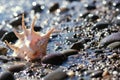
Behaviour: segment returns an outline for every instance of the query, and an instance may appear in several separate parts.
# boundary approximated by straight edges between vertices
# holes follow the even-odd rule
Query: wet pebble
[[[93,14],[89,14],[88,17],[91,21],[95,21],[100,17],[97,15]]]
[[[68,57],[69,56],[78,54],[78,51],[74,49],[68,49],[61,52],[61,53],[66,56]]]
[[[105,22],[99,22],[95,24],[94,24],[92,28],[92,30],[99,29],[97,30],[103,29],[108,27],[109,23]]]
[[[15,78],[13,74],[9,72],[2,72],[0,75],[0,80],[15,80]]]
[[[118,33],[112,33],[111,35],[107,36],[101,40],[100,45],[105,46],[113,42],[120,41],[120,32],[116,32]]]
[[[15,72],[19,72],[25,69],[25,64],[19,64],[15,65],[9,66],[7,70],[14,73]]]
[[[73,45],[71,47],[71,49],[74,49],[79,50],[83,48],[84,48],[84,46],[82,41],[80,41],[73,43]]]
[[[67,76],[67,74],[65,70],[64,72],[64,68],[61,67],[57,69],[47,75],[42,79],[45,80],[64,80]]]
[[[6,55],[8,50],[7,47],[0,46],[0,55]]]
[[[6,56],[0,55],[0,61],[4,62],[5,63],[12,60],[12,58]]]
[[[18,39],[14,33],[15,32],[10,31],[12,32],[8,32],[4,34],[1,40],[3,41],[7,40],[9,42],[14,42]]]
[[[49,11],[52,12],[56,11],[59,7],[59,3],[55,3],[50,7]]]
[[[85,4],[85,8],[88,10],[92,10],[96,9],[96,6],[94,2],[93,3]]]
[[[0,40],[2,37],[7,31],[5,30],[0,29]]]
[[[19,27],[17,26],[21,25],[22,16],[18,16],[20,17],[17,17],[11,20],[11,21],[8,23],[14,27]]]
[[[98,71],[93,71],[95,72],[91,73],[90,77],[95,78],[102,77],[102,75],[103,71],[101,70],[96,70]]]
[[[106,47],[112,49],[119,48],[120,46],[120,42],[114,42],[110,44]]]
[[[42,5],[35,3],[37,2],[33,2],[32,6],[33,4],[32,9],[32,11],[33,9],[35,13],[40,12],[42,12],[44,7],[45,6],[40,6]]]
[[[49,64],[56,65],[60,65],[65,61],[67,60],[67,56],[66,56],[63,54],[57,53],[59,54],[55,53],[57,54],[49,54],[43,57],[41,61],[43,64]]]

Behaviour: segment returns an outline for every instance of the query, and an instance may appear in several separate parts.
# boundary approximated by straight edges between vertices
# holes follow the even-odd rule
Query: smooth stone
[[[60,65],[65,61],[67,60],[67,56],[64,56],[66,55],[59,53],[55,53],[57,54],[49,54],[43,57],[41,61],[43,64],[47,64],[56,65]]]
[[[19,72],[25,69],[25,64],[20,64],[16,65],[13,65],[8,68],[8,71],[15,73],[13,72]]]
[[[73,43],[73,45],[71,47],[71,49],[79,50],[83,48],[84,48],[83,42],[81,41],[80,41]]]
[[[59,7],[59,3],[55,3],[50,7],[49,11],[52,12],[56,11]]]
[[[74,49],[69,49],[67,50],[62,50],[64,51],[60,52],[66,56],[69,56],[78,54],[78,51]]]
[[[98,29],[99,30],[103,29],[108,27],[109,23],[105,22],[99,22],[95,24],[94,24],[92,28],[92,30]]]
[[[89,75],[91,76],[89,77],[95,78],[102,77],[103,71],[101,70],[97,70],[95,71]]]
[[[112,43],[111,43],[106,47],[111,49],[120,48],[120,42],[114,42]]]
[[[32,10],[34,10],[35,13],[40,12],[44,11],[43,10],[41,5],[39,4],[35,4],[37,5],[33,5]]]
[[[47,75],[42,79],[45,80],[65,80],[63,79],[67,78],[68,75],[67,74],[65,70],[64,72],[64,68],[61,67],[57,69]]]
[[[0,75],[0,80],[15,80],[15,79],[14,75],[10,72],[2,72]]]

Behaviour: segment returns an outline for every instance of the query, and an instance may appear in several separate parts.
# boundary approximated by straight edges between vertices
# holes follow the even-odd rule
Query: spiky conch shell
[[[49,38],[51,34],[54,30],[54,28],[50,29],[46,34],[42,34],[38,32],[35,32],[34,29],[34,25],[37,17],[35,16],[33,21],[31,25],[31,28],[27,29],[26,28],[25,24],[24,23],[24,13],[22,16],[22,26],[23,32],[19,33],[15,30],[14,31],[15,35],[19,38],[18,39],[15,44],[11,44],[6,41],[5,42],[14,52],[13,51],[13,55],[19,57],[23,59],[27,59],[25,60],[30,61],[41,58],[46,55],[46,50]]]

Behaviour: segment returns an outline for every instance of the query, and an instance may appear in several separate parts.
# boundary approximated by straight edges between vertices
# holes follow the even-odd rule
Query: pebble
[[[40,5],[40,4],[37,4],[37,3],[36,4],[33,4],[33,6],[32,6],[32,10],[34,10],[35,13],[39,12],[39,13],[43,11],[42,7],[45,7]],[[34,2],[35,3],[35,2]]]
[[[14,33],[15,32],[10,31],[12,32],[6,32],[8,33],[4,34],[1,40],[3,41],[7,40],[9,42],[14,42],[18,39]]]
[[[97,30],[103,29],[108,27],[109,23],[105,22],[99,22],[95,24],[94,24],[92,28],[92,30],[99,29]]]
[[[14,27],[17,27],[23,23],[21,23],[22,17],[23,16],[18,16],[20,17],[17,17],[11,20],[11,21],[8,23]]]
[[[90,4],[85,4],[85,8],[88,10],[92,10],[96,9],[96,7],[95,3],[88,3]]]
[[[61,67],[57,69],[47,75],[42,79],[45,80],[64,80],[67,76],[67,74],[65,70],[64,72],[64,68]]]
[[[82,42],[83,41],[79,41],[74,43],[73,44],[71,47],[71,49],[79,50],[84,48],[84,46]]]
[[[15,79],[14,75],[10,72],[2,72],[0,75],[0,80],[15,80]]]
[[[6,47],[0,46],[0,55],[6,55],[8,50]]]
[[[49,54],[43,57],[41,61],[43,64],[49,64],[56,65],[60,65],[65,61],[67,60],[67,56],[63,55],[65,54],[55,53],[57,54]]]
[[[120,46],[120,42],[114,42],[112,43],[111,43],[106,47],[112,49],[119,48]]]
[[[111,35],[107,36],[100,41],[100,45],[105,46],[113,42],[120,41],[120,32],[116,32],[118,33],[112,33]]]
[[[90,77],[95,78],[102,77],[103,71],[99,70],[96,70],[98,71],[93,71],[95,72],[91,73]]]
[[[69,56],[78,54],[78,51],[74,49],[68,49],[61,52],[61,53],[65,55],[65,56]]]
[[[59,3],[55,3],[50,7],[49,11],[52,12],[56,11],[59,7]]]
[[[14,73],[17,72],[19,72],[25,69],[25,64],[19,64],[15,65],[9,66],[7,70]]]

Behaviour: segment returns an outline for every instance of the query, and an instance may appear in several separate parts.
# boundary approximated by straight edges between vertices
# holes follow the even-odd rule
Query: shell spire
[[[28,61],[34,60],[36,59],[40,59],[47,54],[46,53],[46,52],[48,41],[52,32],[54,31],[54,28],[51,29],[47,32],[45,32],[47,33],[42,35],[38,32],[34,31],[34,25],[37,18],[36,16],[35,16],[31,25],[31,28],[27,29],[24,22],[24,13],[22,16],[22,26],[23,32],[19,33],[15,30],[14,31],[15,35],[19,38],[18,39],[15,44],[11,44],[6,41],[4,42],[15,52],[13,53],[17,55],[16,56],[27,60]]]

